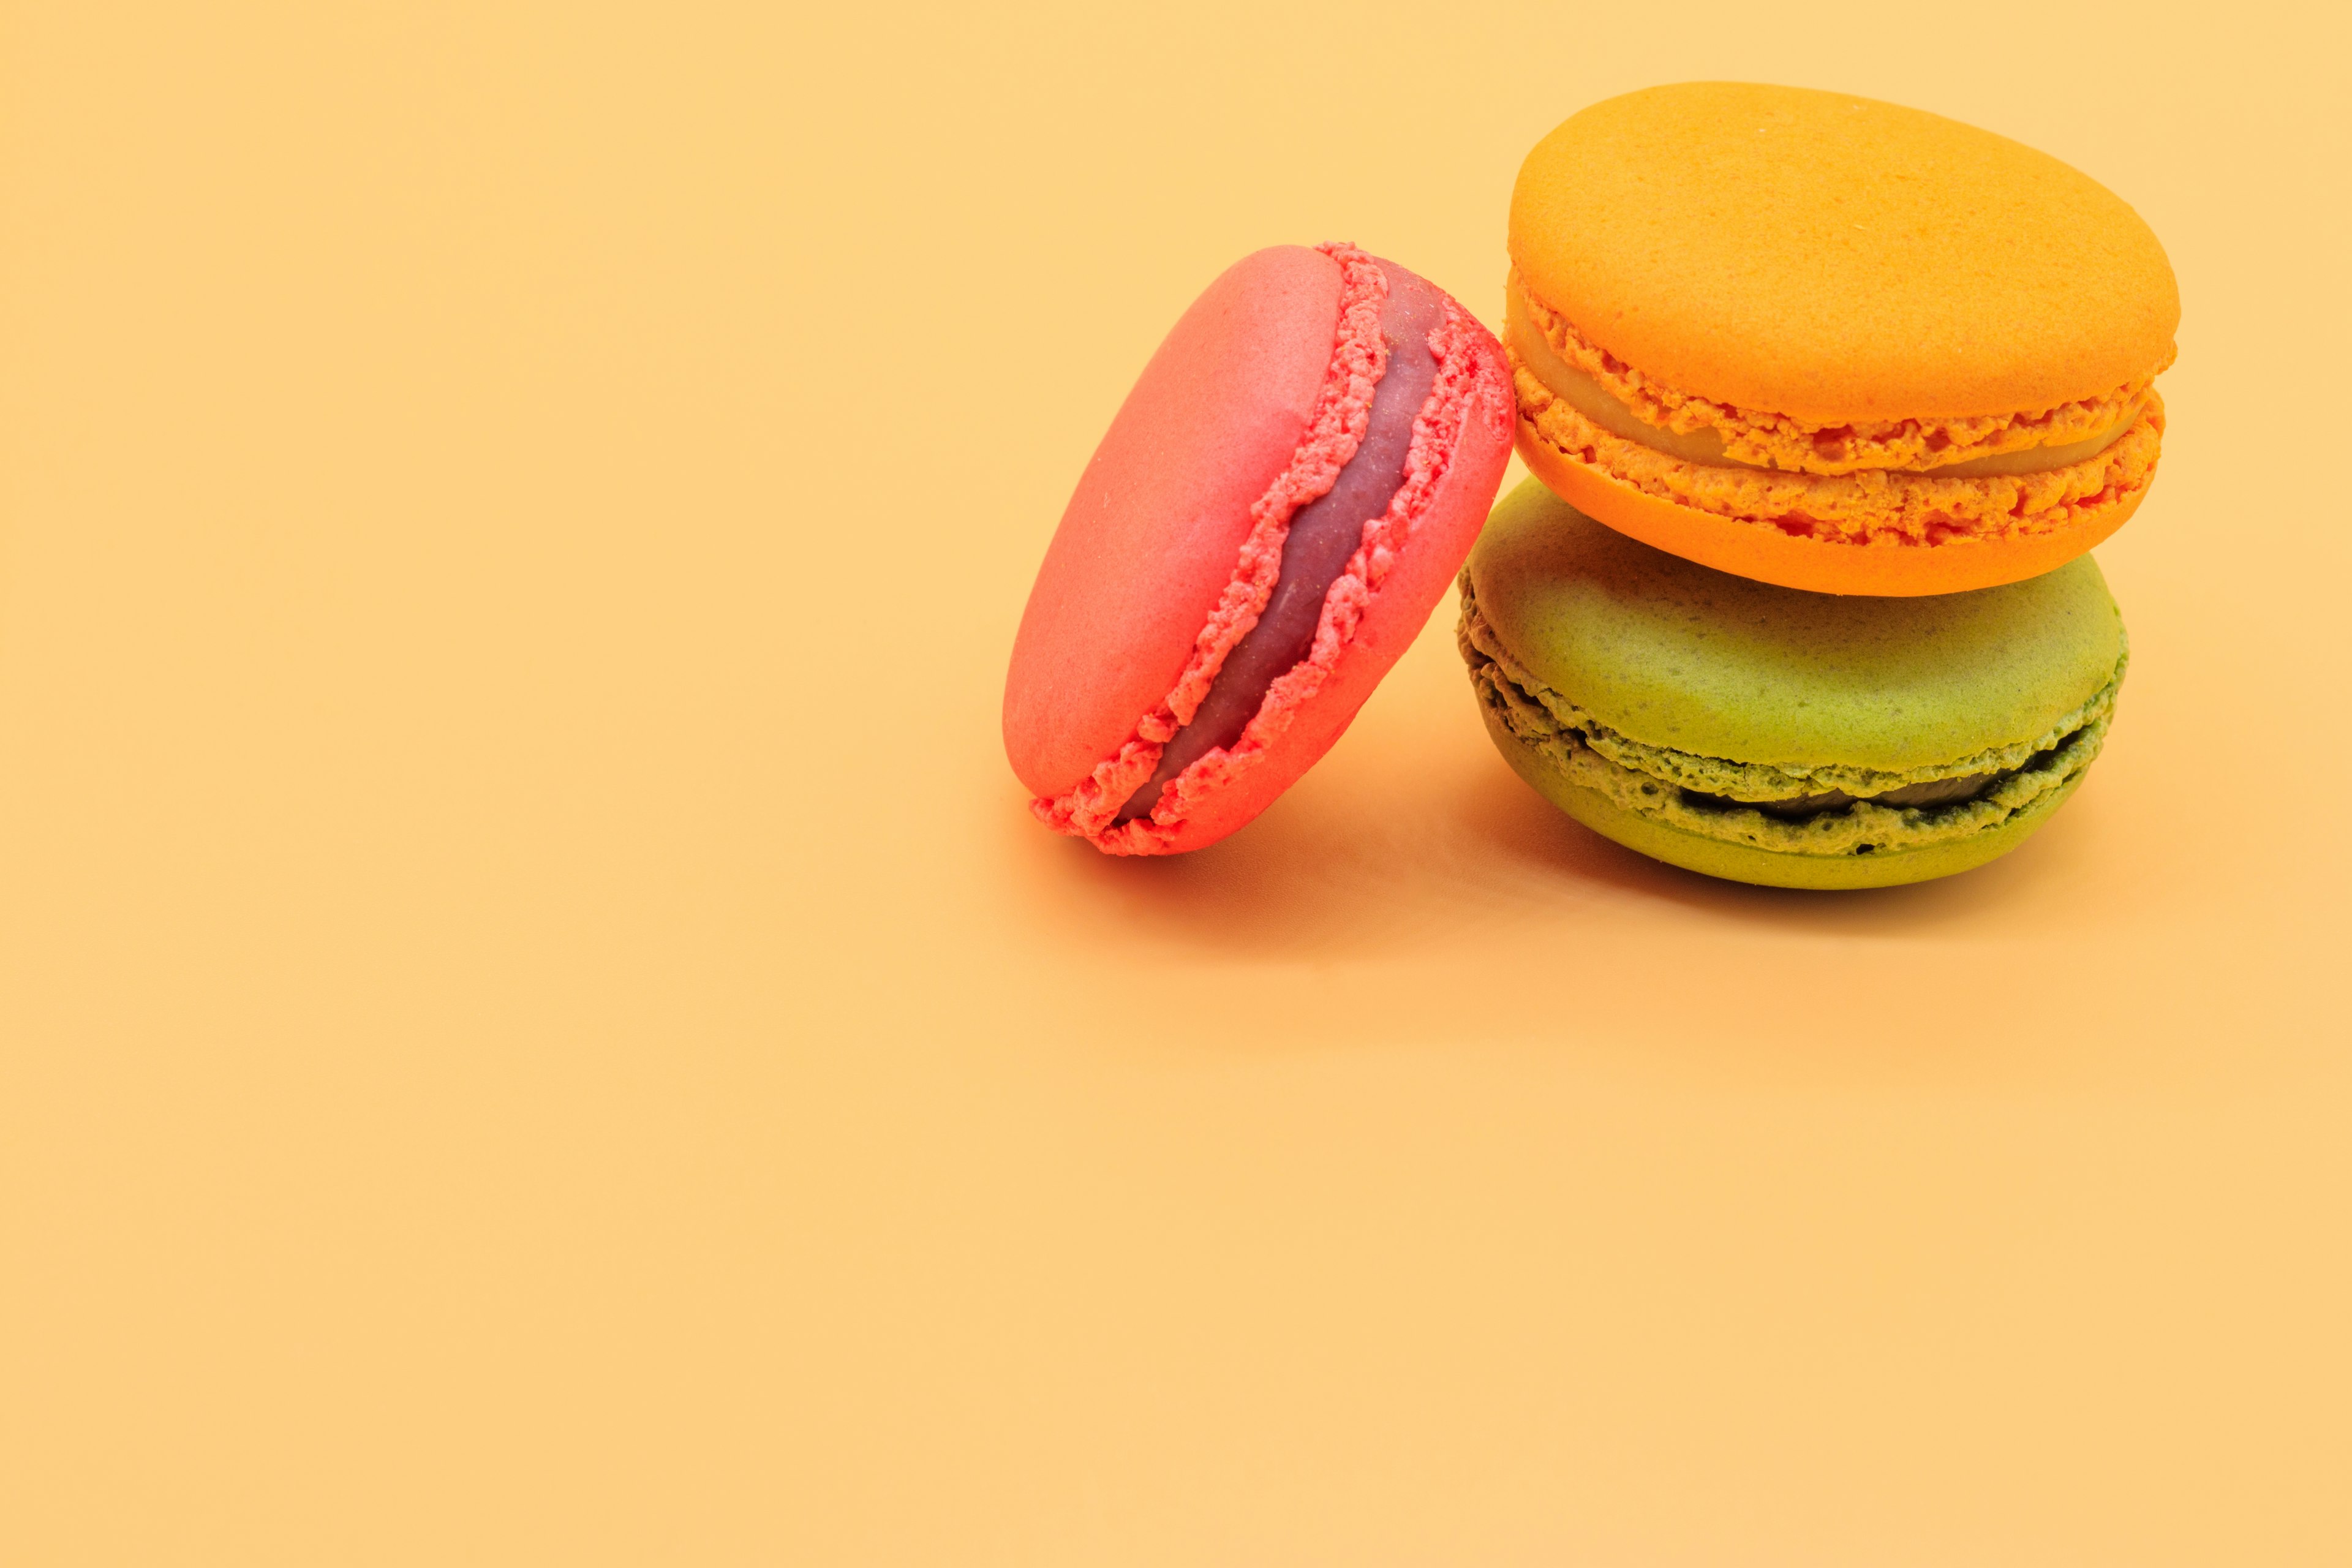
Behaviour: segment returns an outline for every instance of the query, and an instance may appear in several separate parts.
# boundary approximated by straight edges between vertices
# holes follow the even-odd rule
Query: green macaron
[[[2087,554],[2038,578],[1970,592],[1895,599],[1814,594],[1735,577],[1658,551],[1601,525],[1529,479],[1496,506],[1462,575],[1460,642],[1492,738],[1517,772],[1547,798],[1592,830],[1650,857],[1719,878],[1813,889],[1892,886],[1969,870],[2017,847],[2070,796],[2102,745],[2128,656],[2123,623],[2095,563]]]

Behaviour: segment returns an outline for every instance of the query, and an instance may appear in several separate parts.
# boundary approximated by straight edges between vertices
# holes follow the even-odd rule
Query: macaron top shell
[[[1008,687],[1004,728],[1017,774],[1040,795],[1066,792],[1130,736],[1138,721],[1174,687],[1234,574],[1235,555],[1253,525],[1251,508],[1305,439],[1325,385],[1340,306],[1341,268],[1328,256],[1302,246],[1261,249],[1230,267],[1194,302],[1166,337],[1115,418],[1078,482],[1063,526],[1044,561],[1021,627],[1015,662],[1025,677]]]
[[[2000,416],[2107,395],[2168,362],[2180,308],[2172,269],[2153,233],[2124,200],[2056,159],[2003,137],[1929,113],[1843,94],[1753,84],[1691,83],[1649,89],[1593,105],[1559,126],[1528,154],[1513,191],[1510,256],[1526,289],[1612,356],[1682,393],[1815,422]]]
[[[1261,251],[1229,268],[1178,322],[1143,373],[1081,479],[1046,552],[1013,647],[1003,713],[1006,752],[1041,823],[1116,856],[1178,853],[1207,846],[1251,820],[1332,745],[1444,594],[1485,517],[1511,451],[1513,401],[1504,353],[1493,336],[1444,291],[1400,266],[1337,242]]]
[[[1792,768],[1843,766],[1901,773],[2035,740],[2115,680],[2124,652],[2123,625],[2095,563],[2086,555],[2039,578],[1968,593],[1901,599],[1804,593],[1729,575],[1652,548],[1600,525],[1535,484],[1526,484],[1497,505],[1468,562],[1467,577],[1485,623],[1527,672],[1629,740],[1681,752]]]

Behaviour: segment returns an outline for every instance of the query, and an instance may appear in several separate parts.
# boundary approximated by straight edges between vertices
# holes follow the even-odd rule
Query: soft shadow
[[[1098,938],[1107,927],[1140,940],[1265,963],[1334,962],[1460,944],[1502,930],[1583,912],[1603,919],[1661,904],[1724,926],[1899,942],[2005,927],[2023,885],[2038,875],[2037,838],[1999,862],[1957,877],[1901,888],[1836,892],[1770,889],[1721,881],[1653,861],[1596,835],[1552,807],[1490,753],[1437,759],[1412,773],[1346,769],[1311,775],[1257,820],[1221,843],[1184,857],[1108,858],[1077,840],[1049,838],[1026,823],[1008,823],[1003,844],[1010,873],[1032,887],[1026,908],[1075,941]]]
[[[1650,859],[1601,837],[1559,812],[1514,777],[1507,806],[1497,802],[1478,818],[1500,852],[1550,858],[1564,873],[1596,877],[1642,897],[1663,900],[1706,918],[1847,937],[1906,940],[1966,927],[2013,901],[2018,879],[2033,875],[2032,850],[2039,837],[1999,861],[1956,876],[1898,887],[1836,891],[1772,888],[1719,879]]]
[[[1310,776],[1254,822],[1216,846],[1178,857],[1117,858],[1072,839],[1047,841],[1032,829],[1005,846],[1013,874],[1031,883],[1035,897],[1023,901],[1078,935],[1109,925],[1146,940],[1266,962],[1335,961],[1453,942],[1493,921],[1522,921],[1546,909],[1591,900],[1612,887],[1615,871],[1570,839],[1538,849],[1518,828],[1490,832],[1482,821],[1504,807],[1486,760],[1474,758],[1469,778],[1454,764],[1402,774],[1366,770]],[[1523,789],[1506,773],[1498,782],[1507,789]]]

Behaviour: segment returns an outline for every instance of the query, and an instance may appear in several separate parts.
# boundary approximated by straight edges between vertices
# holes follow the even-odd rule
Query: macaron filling
[[[1783,461],[1759,461],[1731,456],[1719,426],[1704,424],[1685,430],[1649,422],[1592,374],[1570,363],[1536,325],[1522,290],[1514,287],[1508,296],[1506,342],[1516,367],[1524,368],[1544,389],[1611,434],[1689,463],[1750,469],[1839,472],[1882,468],[1954,479],[2044,472],[2095,458],[2123,436],[2137,417],[2143,396],[2136,392],[2107,426],[2084,437],[2019,446],[1987,443],[1998,448],[1971,458],[1948,441],[1939,447],[1894,453],[1911,460],[1873,464],[1848,460],[1843,438],[1825,443],[1840,453],[1834,459],[1822,458],[1818,441],[1807,441],[1803,462],[1783,456]],[[2034,432],[2014,427],[2002,433],[2011,441]]]
[[[1887,546],[1939,545],[1960,540],[2012,541],[2095,527],[2101,519],[2127,516],[2152,480],[2160,449],[2164,405],[2152,390],[2122,436],[2091,458],[2047,471],[1956,479],[1938,472],[1873,469],[1832,476],[1692,462],[1614,434],[1550,391],[1520,363],[1514,365],[1521,449],[1532,468],[1550,481],[1554,469],[1598,475],[1601,483],[1741,523],[1759,525],[1795,538],[1836,544]]]
[[[1685,804],[1717,810],[1754,809],[1784,820],[1801,820],[1826,811],[1841,809],[1865,799],[1881,806],[1927,807],[1962,803],[1976,798],[1995,784],[2015,775],[2022,767],[1927,781],[1869,795],[1856,795],[1839,789],[1784,798],[1748,802],[1685,788],[1681,792]],[[2055,748],[2035,755],[2038,759],[2054,754]]]
[[[1257,623],[1228,652],[1193,717],[1166,743],[1153,774],[1127,799],[1115,820],[1122,824],[1149,814],[1170,783],[1213,750],[1236,744],[1275,680],[1308,658],[1330,589],[1362,544],[1367,526],[1383,517],[1405,480],[1417,421],[1437,379],[1438,363],[1431,336],[1445,325],[1445,299],[1423,280],[1391,267],[1379,324],[1386,360],[1373,391],[1363,437],[1328,492],[1294,513],[1283,542],[1280,574]]]
[[[1507,357],[1514,376],[1522,456],[1556,488],[1582,475],[1608,494],[1622,490],[1811,542],[1861,545],[1938,545],[1958,541],[2020,541],[2086,530],[2129,515],[2152,479],[2160,451],[2164,408],[2150,383],[2170,358],[2112,393],[2048,409],[2000,416],[1920,418],[1829,426],[1723,404],[1660,384],[1599,347],[1528,290],[1515,271],[1507,293]]]
[[[2032,740],[1904,772],[1832,765],[1801,767],[1705,756],[1635,741],[1543,685],[1505,650],[1480,612],[1465,572],[1457,640],[1490,721],[1575,787],[1592,791],[1621,809],[1682,832],[1777,853],[1830,857],[1892,853],[1962,840],[1998,830],[2069,784],[2090,765],[2102,746],[2128,656],[2125,652],[2102,689]]]

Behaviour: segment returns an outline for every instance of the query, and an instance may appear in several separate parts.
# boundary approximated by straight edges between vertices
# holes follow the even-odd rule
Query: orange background
[[[2347,1051],[2343,435],[2346,36],[2320,9],[1765,7],[1448,9],[495,5],[123,6],[86,0],[6,11],[0,447],[7,529],[0,703],[0,1555],[13,1563],[2294,1564],[2352,1559],[2352,1055]],[[1583,102],[1648,82],[1717,75],[1837,87],[1941,110],[2044,147],[2113,185],[2168,244],[2187,301],[2162,478],[2103,559],[2136,646],[2114,739],[2076,801],[2018,855],[1952,882],[1872,896],[1783,895],[1700,881],[1617,852],[1541,805],[1489,750],[1440,616],[1328,760],[1254,827],[1190,860],[1114,864],[1030,824],[994,733],[1002,668],[1030,574],[1087,451],[1161,331],[1222,265],[1260,244],[1348,237],[1500,313],[1505,197],[1525,147]]]

